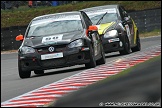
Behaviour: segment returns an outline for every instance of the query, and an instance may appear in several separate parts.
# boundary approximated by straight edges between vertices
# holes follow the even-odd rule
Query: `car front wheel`
[[[140,51],[141,49],[141,45],[139,35],[137,31],[136,45],[137,44],[135,47],[131,48],[132,52]]]
[[[31,74],[31,71],[23,71],[19,60],[18,63],[18,69],[20,78],[29,78]]]
[[[94,51],[92,47],[92,45],[90,45],[90,56],[89,54],[90,58],[90,62],[85,64],[85,67],[88,68],[92,68],[96,67],[96,62],[94,56]]]
[[[105,54],[103,47],[101,45],[101,58],[98,60],[97,60],[96,64],[97,62],[97,65],[105,64],[106,63]]]
[[[131,49],[130,48],[130,44],[127,36],[125,36],[124,49],[120,51],[119,51],[121,55],[129,54]]]

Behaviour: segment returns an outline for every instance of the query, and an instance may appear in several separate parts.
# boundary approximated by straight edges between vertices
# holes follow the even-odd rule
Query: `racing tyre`
[[[124,50],[119,51],[121,55],[129,54],[131,49],[130,46],[130,44],[128,39],[125,35],[125,39]]]
[[[131,48],[132,52],[140,51],[141,49],[141,45],[139,35],[137,31],[137,37],[136,41],[137,45],[135,47]]]
[[[34,73],[37,74],[44,74],[44,70],[34,70]]]
[[[90,62],[85,64],[85,67],[88,68],[92,68],[96,67],[96,62],[94,56],[94,51],[92,47],[92,44],[90,47],[90,56],[89,54],[90,58]]]
[[[106,63],[105,54],[105,53],[102,46],[101,47],[101,55],[102,57],[98,60],[97,60],[96,64],[98,65],[105,64]]]
[[[21,77],[22,79],[25,78],[29,78],[31,74],[31,71],[22,71],[22,67],[21,66],[20,61],[18,61],[18,66],[20,79]]]

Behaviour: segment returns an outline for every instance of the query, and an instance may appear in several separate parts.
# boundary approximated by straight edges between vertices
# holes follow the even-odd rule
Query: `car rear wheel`
[[[29,78],[31,74],[31,71],[23,71],[21,66],[20,61],[18,61],[18,65],[19,73],[20,78]]]
[[[137,31],[137,36],[136,41],[137,45],[135,47],[131,48],[132,52],[140,51],[141,49],[141,45],[139,35]]]
[[[128,39],[125,35],[125,37],[124,50],[119,51],[121,55],[129,54],[131,49],[130,48],[130,44]]]
[[[102,46],[101,47],[101,55],[102,57],[98,60],[96,62],[97,65],[105,64],[106,63],[105,54],[105,53]]]
[[[44,70],[34,70],[34,73],[37,74],[44,74]]]
[[[85,64],[85,67],[88,68],[92,68],[96,67],[96,62],[94,56],[94,51],[92,47],[92,44],[90,47],[90,56],[89,54],[90,58],[90,62]]]

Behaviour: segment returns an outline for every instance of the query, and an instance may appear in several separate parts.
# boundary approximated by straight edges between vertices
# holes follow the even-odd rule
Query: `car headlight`
[[[35,50],[33,48],[25,46],[24,45],[21,49],[22,54],[35,53]]]
[[[79,40],[76,40],[72,42],[68,45],[69,48],[80,47],[78,46],[83,46],[83,41],[81,39],[77,39]]]
[[[113,37],[119,36],[118,35],[118,34],[117,30],[112,30],[110,31],[109,31],[104,34],[104,38]]]

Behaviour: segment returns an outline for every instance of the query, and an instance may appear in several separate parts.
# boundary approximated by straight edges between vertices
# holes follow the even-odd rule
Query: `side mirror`
[[[97,32],[96,31],[98,32],[98,30],[97,26],[93,25],[89,26],[90,27],[86,30],[86,34],[88,37],[89,33]]]
[[[16,41],[23,41],[24,37],[24,36],[20,34],[21,35],[16,36]]]
[[[98,28],[96,26],[92,25],[93,26],[89,26],[88,31],[98,31]]]

